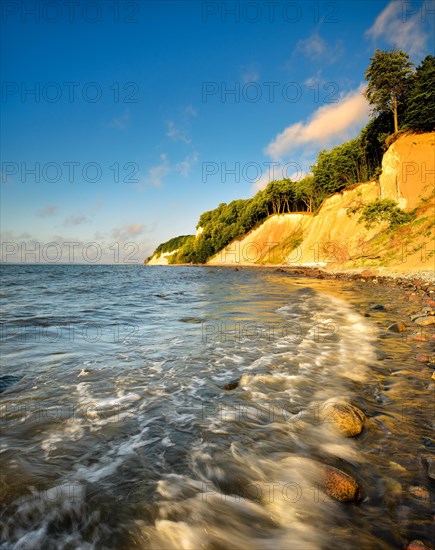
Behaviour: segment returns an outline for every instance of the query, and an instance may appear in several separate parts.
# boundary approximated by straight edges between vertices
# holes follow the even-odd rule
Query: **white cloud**
[[[187,130],[182,129],[176,126],[173,121],[168,121],[167,124],[168,129],[166,135],[166,136],[171,138],[172,140],[176,142],[180,141],[187,144],[191,144],[191,139]]]
[[[183,177],[187,177],[190,173],[192,166],[197,162],[199,157],[197,153],[195,151],[193,154],[188,156],[179,163],[178,162],[175,166],[175,171],[179,172]]]
[[[396,0],[392,0],[378,16],[373,24],[366,32],[366,36],[370,38],[376,43],[380,38],[394,47],[401,49],[407,52],[412,56],[418,56],[425,53],[427,47],[428,35],[424,29],[425,13],[429,14],[429,2],[424,2],[422,6],[418,9],[410,2],[400,2]]]
[[[302,146],[326,146],[334,142],[340,142],[347,138],[353,129],[367,119],[369,112],[369,106],[363,95],[364,88],[362,84],[357,90],[353,91],[342,97],[338,103],[325,105],[316,110],[307,122],[298,122],[289,126],[276,136],[274,140],[266,147],[264,153],[273,159],[281,159],[294,150]]]
[[[294,162],[286,164],[282,163],[278,165],[270,166],[268,170],[265,170],[257,181],[252,186],[251,190],[253,194],[265,188],[271,181],[285,179],[283,178],[288,178],[294,181],[299,181],[305,177],[308,173],[308,167],[313,163],[312,162],[303,164],[307,166],[305,171],[299,164]]]
[[[65,219],[64,224],[64,226],[75,226],[80,225],[89,221],[86,215],[82,214],[78,214],[80,215],[72,215]]]
[[[124,114],[118,117],[114,117],[110,122],[110,126],[121,130],[127,128],[130,118],[130,113],[127,109]]]
[[[181,142],[186,144],[190,144],[192,140],[191,139],[189,131],[191,124],[190,119],[196,117],[198,114],[192,105],[188,105],[183,109],[180,121],[176,123],[172,120],[170,120],[166,123],[167,125],[167,129],[166,136],[170,138],[175,142]]]
[[[197,110],[195,110],[195,109],[192,105],[188,105],[184,110],[184,113],[187,115],[192,117],[196,117],[198,114]]]
[[[171,173],[178,173],[184,178],[188,177],[193,166],[197,163],[199,156],[197,152],[193,152],[192,154],[187,156],[182,160],[175,164],[171,164],[166,153],[160,155],[161,162],[148,170],[148,174],[145,178],[142,185],[137,188],[141,191],[144,191],[144,186],[149,185],[156,187],[160,187],[163,183],[164,178]]]
[[[148,171],[148,174],[145,178],[144,183],[149,184],[155,187],[159,187],[163,184],[163,179],[169,174],[170,168],[168,158],[166,153],[162,153],[160,156],[160,163],[151,167]]]
[[[54,215],[58,211],[59,207],[60,206],[54,205],[48,205],[36,211],[36,214],[40,217],[44,218],[47,217]]]
[[[320,58],[325,52],[327,48],[326,43],[320,36],[316,31],[308,39],[298,41],[296,48],[305,55],[309,58],[313,60]]]
[[[244,84],[245,84],[258,81],[260,77],[259,72],[256,67],[252,64],[247,64],[249,65],[243,65],[240,67],[241,73],[241,79]]]
[[[303,55],[312,61],[321,61],[329,63],[334,63],[342,55],[344,50],[342,41],[338,41],[333,45],[328,44],[319,34],[318,32],[315,32],[306,39],[297,41],[295,53]]]
[[[118,228],[114,228],[112,231],[112,236],[117,239],[126,240],[130,238],[135,237],[141,234],[145,228],[145,224],[126,224]]]

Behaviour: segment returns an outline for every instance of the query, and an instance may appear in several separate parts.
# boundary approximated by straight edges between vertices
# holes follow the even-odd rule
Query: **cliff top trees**
[[[429,55],[422,61],[420,66],[417,67],[412,87],[407,98],[405,113],[405,122],[407,127],[413,130],[424,131],[429,132],[435,130],[435,56]]]
[[[404,97],[412,79],[412,65],[407,54],[401,50],[386,51],[377,49],[366,72],[365,77],[368,82],[366,96],[370,105],[373,105],[376,112],[381,113],[388,111],[392,111],[394,116],[394,131],[398,132],[398,107]]]

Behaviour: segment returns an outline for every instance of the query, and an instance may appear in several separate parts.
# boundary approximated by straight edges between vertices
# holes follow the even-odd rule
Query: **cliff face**
[[[153,255],[151,259],[147,262],[146,261],[146,265],[168,265],[168,258],[176,252],[179,250],[177,249],[172,251],[160,254],[159,256]]]
[[[435,185],[435,133],[402,135],[391,145],[383,157],[382,172],[379,182],[371,182],[360,184],[326,199],[316,216],[304,213],[287,214],[270,217],[259,227],[245,236],[242,240],[231,243],[207,262],[214,265],[227,265],[231,264],[248,265],[258,264],[315,265],[335,269],[344,269],[364,267],[386,268],[390,271],[430,270],[434,268],[434,229],[433,224],[434,206],[433,199],[421,201],[433,192]],[[349,207],[366,204],[378,198],[391,198],[398,202],[401,208],[408,210],[418,207],[417,218],[413,223],[394,232],[388,231],[386,223],[376,225],[369,230],[362,224],[358,224],[359,214],[349,214]]]
[[[435,175],[435,132],[425,134],[410,134],[402,136],[390,146],[384,155],[382,163],[382,172],[380,179],[381,198],[392,198],[398,202],[400,207],[404,209],[412,209],[418,205],[422,197],[427,196],[434,189]]]

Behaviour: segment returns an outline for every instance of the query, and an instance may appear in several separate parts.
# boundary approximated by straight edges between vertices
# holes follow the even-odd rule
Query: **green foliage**
[[[366,228],[369,229],[374,225],[384,222],[388,222],[390,228],[394,229],[403,224],[408,223],[414,220],[416,215],[415,211],[406,212],[398,207],[396,202],[391,199],[378,199],[364,206],[357,206],[349,209],[350,214],[360,212],[360,218],[358,219],[358,223],[364,223]]]
[[[369,104],[373,106],[376,113],[394,112],[394,131],[398,132],[398,107],[403,102],[408,90],[412,83],[412,64],[409,60],[409,55],[401,50],[386,51],[377,49],[366,72],[365,77],[368,83],[366,94]]]
[[[332,194],[340,191],[356,183],[368,181],[379,176],[383,153],[385,145],[385,138],[389,134],[383,130],[387,127],[387,121],[383,115],[372,121],[360,132],[358,137],[339,146],[335,147],[329,151],[323,150],[318,155],[316,164],[312,167],[313,179],[311,185],[315,192],[313,199],[314,206],[318,207],[323,199]]]
[[[435,57],[428,55],[414,73],[408,55],[401,50],[385,51],[376,50],[365,75],[368,82],[366,96],[376,114],[356,138],[328,151],[324,150],[319,153],[311,174],[298,181],[287,179],[272,182],[250,199],[236,200],[229,203],[221,203],[216,209],[205,212],[200,216],[197,228],[201,227],[203,231],[199,236],[183,236],[174,238],[158,246],[155,255],[179,249],[167,260],[171,263],[203,263],[235,239],[239,239],[259,225],[270,215],[304,211],[315,212],[326,197],[360,182],[370,181],[379,177],[387,137],[398,128],[398,116],[408,130],[430,131],[435,129]],[[392,228],[412,220],[415,214],[402,211],[395,202],[386,199],[377,201],[366,206],[356,206],[352,212],[361,211],[360,221],[369,226],[386,220]]]
[[[183,235],[185,236],[180,236],[172,238],[164,243],[160,244],[154,251],[153,255],[160,256],[161,254],[173,251],[181,247],[187,240],[193,237],[190,235]]]
[[[435,130],[435,57],[429,54],[417,68],[413,81],[413,85],[408,95],[406,105],[406,110],[404,115],[405,121],[405,127],[413,130],[429,132]]]

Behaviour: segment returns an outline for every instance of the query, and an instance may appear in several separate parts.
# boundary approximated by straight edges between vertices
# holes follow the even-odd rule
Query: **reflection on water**
[[[407,539],[429,539],[433,512],[429,501],[430,481],[420,458],[433,452],[433,390],[428,366],[415,362],[415,343],[406,335],[384,330],[406,313],[400,290],[369,288],[363,284],[295,278],[271,271],[193,268],[80,266],[6,266],[3,271],[4,307],[2,313],[3,375],[11,377],[2,393],[2,548],[25,548],[286,549],[293,548],[400,548]],[[364,411],[369,419],[361,435],[345,439],[330,425],[318,421],[324,401],[345,398]],[[358,504],[342,504],[325,495],[321,481],[324,464],[338,467],[357,479],[364,496]],[[369,309],[375,303],[390,304],[388,311]],[[234,380],[231,392],[221,389]],[[418,343],[424,352],[430,343]]]

